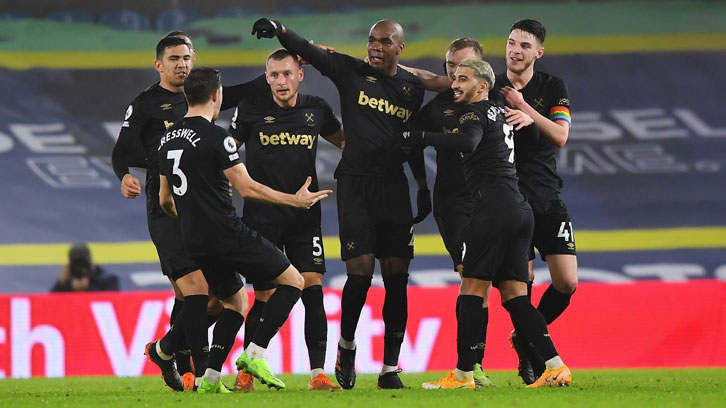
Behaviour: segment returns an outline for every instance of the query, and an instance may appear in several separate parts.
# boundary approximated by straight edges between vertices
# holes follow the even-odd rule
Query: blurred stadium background
[[[510,2],[408,1],[353,1],[344,6],[331,0],[250,2],[210,0],[204,2],[122,0],[114,2],[5,0],[0,7],[0,266],[0,377],[104,374],[137,375],[148,370],[138,350],[156,334],[163,332],[170,293],[146,229],[144,201],[123,199],[110,166],[110,154],[128,103],[144,88],[159,79],[153,68],[154,46],[164,33],[179,28],[191,34],[197,51],[197,65],[221,67],[225,85],[248,80],[263,72],[264,57],[279,46],[276,40],[258,41],[249,34],[253,22],[262,15],[274,17],[308,38],[363,58],[367,32],[373,22],[386,17],[401,21],[407,37],[402,63],[440,72],[446,47],[455,37],[470,36],[482,41],[487,59],[498,72],[504,68],[504,49],[510,25],[519,18],[537,18],[548,28],[544,57],[536,67],[564,79],[570,88],[573,122],[569,140],[559,154],[558,165],[577,238],[581,285],[568,312],[552,328],[563,356],[573,356],[575,367],[726,365],[726,124],[722,99],[726,92],[726,3],[718,1],[576,1]],[[453,303],[458,282],[431,216],[416,227],[416,257],[411,266],[411,319],[401,367],[410,371],[450,368],[453,355],[430,357],[432,344],[445,345],[454,353]],[[71,242],[90,241],[95,261],[120,277],[124,294],[45,295],[57,276]],[[329,271],[326,278],[331,338],[337,340],[338,293],[346,276],[340,261],[335,204],[330,198],[323,203],[323,227]],[[305,372],[304,343],[296,338],[302,317],[298,314],[282,332],[273,365],[284,371]],[[377,370],[382,332],[380,317],[381,291],[373,290],[369,299],[370,315],[363,318],[364,338],[371,340],[358,363],[366,370]],[[509,325],[493,298],[493,323],[487,353],[493,368],[512,368],[516,360],[504,342]],[[309,66],[300,91],[324,96],[339,114],[337,93],[330,82]],[[318,169],[322,186],[334,186],[333,173],[340,154],[326,142],[319,144]],[[69,345],[88,344],[105,363],[89,368]],[[435,175],[434,152],[427,150],[430,186]],[[538,283],[547,282],[546,265],[537,260]],[[227,111],[218,123],[226,127],[232,115]]]

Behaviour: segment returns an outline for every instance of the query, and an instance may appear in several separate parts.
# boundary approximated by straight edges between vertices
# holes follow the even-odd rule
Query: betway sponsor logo
[[[259,137],[261,145],[265,146],[270,145],[296,145],[307,146],[308,149],[312,149],[317,135],[301,134],[291,134],[288,132],[282,132],[279,134],[267,135],[262,132],[259,132]]]
[[[366,106],[366,105],[375,110],[403,119],[404,124],[411,118],[412,111],[406,108],[391,104],[388,100],[381,98],[375,98],[367,96],[364,91],[360,91],[358,102],[359,105]]]

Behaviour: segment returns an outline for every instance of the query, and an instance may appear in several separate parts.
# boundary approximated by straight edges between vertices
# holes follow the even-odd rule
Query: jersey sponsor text
[[[392,104],[387,100],[383,98],[378,98],[370,97],[361,90],[359,95],[358,104],[364,106],[368,106],[373,109],[403,119],[404,124],[410,119],[412,112],[410,109],[405,108]]]
[[[291,134],[288,132],[281,132],[278,134],[267,135],[262,132],[258,132],[261,146],[274,145],[298,145],[307,146],[308,149],[312,149],[317,135],[303,134]]]

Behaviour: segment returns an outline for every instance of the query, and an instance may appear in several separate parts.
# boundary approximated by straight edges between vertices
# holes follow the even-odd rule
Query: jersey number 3
[[[171,150],[167,152],[167,159],[173,160],[173,167],[172,171],[174,175],[178,176],[180,180],[180,186],[173,185],[172,187],[175,194],[179,196],[183,196],[186,193],[188,185],[186,176],[180,168],[180,161],[183,151],[184,150]]]

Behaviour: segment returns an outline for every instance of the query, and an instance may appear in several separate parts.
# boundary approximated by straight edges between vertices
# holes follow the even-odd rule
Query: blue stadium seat
[[[146,16],[137,12],[125,9],[108,12],[102,16],[99,21],[102,24],[107,25],[120,30],[149,30],[151,27],[150,19]]]
[[[88,14],[84,12],[74,11],[56,11],[49,14],[46,19],[59,22],[72,23],[93,23],[93,18]]]
[[[156,31],[165,32],[181,29],[185,24],[190,24],[205,17],[203,14],[195,10],[189,9],[170,9],[161,13],[157,18],[155,22]]]
[[[221,11],[215,16],[221,18],[230,18],[243,17],[258,16],[264,15],[257,10],[248,8],[228,8]]]

